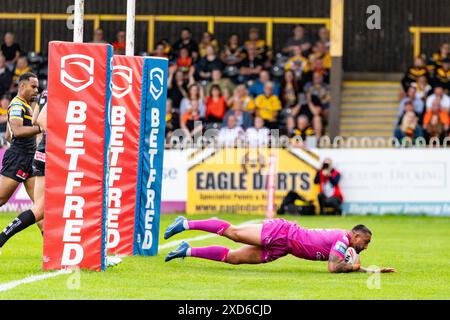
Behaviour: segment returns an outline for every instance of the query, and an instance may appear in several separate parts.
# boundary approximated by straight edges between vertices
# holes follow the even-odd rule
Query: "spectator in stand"
[[[410,86],[407,90],[407,95],[401,100],[397,117],[399,119],[402,117],[405,111],[405,104],[408,103],[412,103],[413,107],[413,111],[416,113],[420,120],[420,124],[423,116],[424,110],[425,105],[423,100],[417,98],[416,95],[416,90],[414,86]]]
[[[269,145],[269,141],[270,131],[268,128],[264,127],[264,120],[260,117],[256,116],[254,120],[254,126],[247,129],[246,134],[246,141],[248,146],[251,147],[266,147]]]
[[[436,68],[435,73],[433,84],[435,86],[439,86],[443,88],[445,93],[449,95],[450,87],[450,58],[445,58],[441,60],[441,66]]]
[[[192,33],[190,29],[185,27],[181,30],[180,39],[176,42],[174,44],[172,48],[174,56],[178,57],[181,49],[184,48],[188,50],[188,55],[191,56],[194,61],[196,61],[198,57],[198,53],[199,49],[197,42],[192,39]]]
[[[11,85],[12,79],[12,73],[7,67],[5,62],[5,58],[1,53],[0,56],[0,96],[2,96],[9,91]]]
[[[240,65],[240,75],[237,80],[242,83],[253,80],[256,80],[259,76],[260,73],[263,69],[263,60],[256,55],[256,46],[251,43],[247,46],[246,52],[246,56],[243,60]]]
[[[259,75],[259,79],[254,82],[249,88],[249,94],[254,98],[264,93],[264,88],[265,84],[271,81],[269,72],[265,70],[262,70]],[[279,97],[279,86],[276,81],[272,81],[272,82],[274,86],[274,94]]]
[[[119,55],[125,55],[126,47],[126,35],[125,31],[122,31],[122,30],[118,32],[116,36],[116,42],[115,40],[112,44],[114,52],[114,54]]]
[[[164,47],[164,52],[167,57],[169,57],[169,60],[174,61],[176,57],[174,56],[172,51],[172,47],[168,39],[164,38],[158,42],[158,44],[162,44]]]
[[[228,78],[223,78],[222,75],[222,71],[219,69],[213,69],[211,73],[212,80],[206,87],[206,92],[210,92],[211,86],[215,84],[219,86],[222,92],[224,97],[227,99],[231,96],[234,90],[235,86]]]
[[[423,58],[419,56],[414,59],[414,63],[413,66],[409,67],[404,76],[401,83],[402,83],[403,89],[405,93],[406,93],[408,89],[411,85],[414,82],[418,81],[418,78],[422,76],[428,77],[428,71],[425,65]]]
[[[322,115],[326,120],[328,117],[330,107],[331,95],[331,91],[330,86],[323,81],[323,76],[319,73],[313,73],[313,81],[305,86],[305,91],[307,96],[308,102],[312,101],[315,105],[318,102],[313,101],[312,97],[315,96],[319,102],[319,104],[322,110]]]
[[[228,117],[227,125],[222,127],[219,132],[218,139],[218,143],[220,146],[224,146],[231,147],[237,146],[238,142],[244,138],[244,134],[245,134],[243,130],[240,126],[237,126],[237,122],[235,117],[231,115],[231,116]]]
[[[5,63],[8,69],[12,72],[14,68],[16,63],[20,56],[20,50],[21,52],[20,46],[18,43],[14,42],[14,34],[10,32],[7,32],[4,37],[4,42],[1,46],[1,50],[5,59]]]
[[[303,146],[306,142],[308,137],[314,137],[315,135],[314,129],[311,126],[308,117],[304,115],[302,115],[297,118],[297,125],[294,132],[296,137],[302,139],[298,139],[303,143]]]
[[[330,82],[330,69],[324,68],[324,64],[322,59],[314,59],[311,63],[309,72],[306,73],[302,79],[301,83],[305,84],[312,81],[313,75],[313,74],[317,73],[321,74],[323,78],[323,82],[329,84]]]
[[[446,58],[450,58],[450,43],[446,42],[441,44],[440,49],[439,51],[434,53],[429,61],[428,65],[427,67],[430,74],[430,75],[434,76],[435,70],[440,67],[442,66],[442,60]]]
[[[265,40],[259,38],[259,29],[254,27],[249,29],[248,40],[246,40],[244,44],[244,48],[247,52],[247,54],[250,47],[254,47],[256,52],[256,56],[264,63],[267,58],[268,48],[265,41]]]
[[[322,67],[325,69],[330,69],[331,67],[331,56],[323,42],[317,41],[312,48],[312,52],[309,56],[308,58],[311,66],[314,62],[316,60],[322,60]]]
[[[442,121],[441,117],[438,116],[440,115],[433,114],[430,119],[430,121],[428,125],[427,123],[425,134],[426,134],[427,142],[428,143],[436,139],[440,142],[442,142],[442,141],[445,137],[446,130],[445,129],[445,125]]]
[[[439,123],[441,123],[443,127],[443,131],[440,136],[442,138],[449,129],[450,123],[449,113],[441,108],[441,102],[439,98],[438,98],[433,101],[431,109],[426,112],[423,119],[423,126],[425,130],[428,134],[433,134],[427,138],[430,138],[440,132],[438,132]]]
[[[310,123],[308,117],[304,115],[302,115],[297,118],[297,122],[296,126],[294,130],[294,134],[290,141],[292,146],[301,148],[305,148],[311,143],[307,140],[311,139],[308,137],[315,137],[315,133],[313,129],[310,125]]]
[[[289,115],[286,117],[285,126],[281,128],[281,135],[287,136],[290,140],[297,134],[295,133],[296,127],[296,117],[293,116],[293,115]]]
[[[422,122],[423,115],[415,111],[414,106],[412,100],[405,100],[404,103],[404,107],[403,111],[398,117],[397,122],[397,126],[396,128],[400,126],[406,113],[409,112],[414,112],[419,120],[419,124],[423,123]]]
[[[224,117],[227,110],[227,106],[226,101],[219,86],[215,84],[211,86],[209,94],[206,99],[206,108],[205,119],[207,123],[221,123]]]
[[[165,132],[166,142],[168,143],[174,131],[180,128],[179,116],[176,111],[173,110],[172,105],[172,100],[169,98],[167,98],[166,103],[166,118],[165,116],[166,124]]]
[[[428,84],[428,78],[425,76],[420,76],[417,80],[416,82],[411,82],[411,87],[415,88],[416,90],[415,98],[419,99],[423,101],[425,106],[425,101],[427,97],[432,90],[432,86]]]
[[[265,122],[266,127],[270,129],[277,129],[278,125],[277,121],[279,111],[282,109],[281,103],[278,97],[274,93],[274,86],[272,82],[267,82],[264,86],[264,93],[258,96],[255,100],[255,112],[256,116],[260,116]]]
[[[282,104],[283,110],[286,114],[290,115],[297,116],[301,106],[298,105],[298,97],[300,92],[300,88],[298,83],[295,79],[295,75],[292,70],[288,70],[284,73],[284,77],[281,83],[280,94],[280,100]]]
[[[400,141],[407,137],[413,140],[413,141],[418,138],[424,136],[422,127],[419,124],[419,120],[414,111],[407,111],[404,115],[401,123],[394,133],[395,137]]]
[[[233,96],[229,98],[228,103],[228,104],[233,110],[238,103],[242,103],[242,107],[244,111],[246,111],[250,113],[253,113],[255,108],[254,101],[252,97],[248,95],[247,87],[243,84],[241,84],[236,87],[234,91]]]
[[[17,92],[18,87],[18,83],[20,76],[28,72],[32,72],[32,71],[31,67],[29,67],[27,58],[25,57],[20,57],[17,61],[17,63],[13,74],[11,87],[10,88],[10,92],[15,93]]]
[[[203,118],[205,117],[206,107],[204,103],[205,100],[204,95],[203,88],[197,84],[195,83],[188,86],[188,96],[182,99],[181,103],[180,104],[180,116],[182,120],[183,115],[187,112],[192,104],[193,101],[196,101],[196,103],[200,117]]]
[[[219,53],[219,46],[218,42],[210,32],[204,32],[202,36],[202,38],[198,46],[199,48],[199,57],[202,58],[206,56],[207,54],[207,47],[211,45],[216,55]]]
[[[104,39],[104,33],[103,29],[99,28],[97,28],[94,32],[92,43],[107,43]]]
[[[301,51],[307,53],[309,49],[310,51],[311,46],[311,42],[309,40],[305,35],[305,27],[302,25],[295,25],[292,30],[293,35],[292,36],[292,37],[288,39],[283,49],[282,50],[283,53],[288,55],[289,56],[293,56],[297,54],[297,52],[296,48],[299,47]]]
[[[6,130],[8,117],[7,116],[7,111],[9,106],[10,100],[9,96],[7,95],[3,95],[0,100],[0,140],[4,139],[5,137]]]
[[[164,44],[165,43],[159,42],[156,46],[155,50],[151,52],[151,54],[150,55],[154,57],[166,58],[169,59],[169,54],[166,52],[166,48]]]
[[[234,104],[233,109],[228,110],[225,115],[223,121],[223,126],[227,126],[229,116],[234,116],[236,120],[237,126],[239,126],[246,130],[251,126],[252,126],[252,117],[250,113],[245,111],[244,110],[243,100],[239,99],[237,99]]]
[[[186,112],[182,115],[181,122],[181,128],[187,137],[193,137],[197,134],[201,134],[203,129],[202,120],[201,114],[199,108],[198,100],[190,100],[189,105]]]
[[[239,36],[236,34],[232,34],[229,39],[228,42],[223,48],[220,56],[223,63],[227,66],[236,66],[240,64],[245,57],[244,48],[240,45],[239,40]]]
[[[212,45],[208,45],[205,50],[206,53],[205,56],[199,59],[196,66],[197,76],[198,81],[210,82],[212,79],[212,70],[216,69],[221,70],[222,68],[222,61],[218,58]]]
[[[442,109],[443,109],[447,112],[449,112],[450,108],[450,99],[448,95],[446,95],[442,87],[438,86],[436,86],[433,91],[434,93],[427,98],[426,103],[426,110],[428,111],[432,107],[434,99],[440,99],[440,104]]]
[[[329,34],[330,36],[329,30],[325,27],[321,27],[319,30],[318,34],[319,38],[318,41],[322,42],[325,46],[328,51],[330,48],[330,39]]]
[[[188,85],[184,78],[184,74],[181,70],[171,69],[169,67],[168,88],[168,98],[170,98],[172,102],[172,108],[178,111],[180,110],[180,106],[182,99],[188,97],[188,92],[187,87]]]
[[[302,55],[302,51],[300,46],[295,46],[293,50],[294,54],[293,55],[287,62],[285,65],[285,71],[290,70],[294,72],[297,81],[304,81],[303,77],[310,71],[310,67],[308,59]]]
[[[177,70],[181,70],[183,73],[185,79],[189,80],[190,84],[191,83],[195,82],[194,77],[193,79],[195,72],[195,67],[193,63],[193,59],[190,55],[189,57],[189,52],[187,48],[181,48],[179,51],[179,56],[176,60],[176,64]]]
[[[305,88],[306,92],[306,100],[304,104],[301,104],[299,114],[301,115],[305,115],[312,124],[314,131],[315,131],[317,140],[321,137],[323,128],[323,108],[321,100],[316,94],[313,94],[315,90],[311,84],[309,84],[309,89],[308,86]]]

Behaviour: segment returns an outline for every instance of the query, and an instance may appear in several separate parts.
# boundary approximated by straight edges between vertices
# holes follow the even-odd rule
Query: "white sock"
[[[188,221],[186,218],[183,222],[183,226],[185,230],[188,230],[189,228]]]
[[[191,248],[188,248],[186,252],[186,256],[191,256]]]

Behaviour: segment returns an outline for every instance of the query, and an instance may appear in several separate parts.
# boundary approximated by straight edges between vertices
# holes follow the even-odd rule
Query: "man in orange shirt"
[[[441,99],[437,98],[433,101],[431,109],[426,112],[424,116],[423,123],[423,127],[428,133],[430,124],[431,126],[432,118],[437,116],[440,124],[441,123],[443,125],[444,129],[444,135],[448,132],[450,124],[450,120],[449,115],[444,109],[443,111],[440,104],[440,100]]]

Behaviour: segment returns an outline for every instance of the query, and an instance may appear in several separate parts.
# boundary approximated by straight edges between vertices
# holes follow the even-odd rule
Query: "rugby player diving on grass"
[[[193,257],[225,262],[231,264],[257,264],[270,262],[290,254],[302,259],[311,260],[328,261],[328,271],[333,273],[352,272],[377,272],[384,273],[395,272],[395,268],[368,269],[361,267],[359,259],[353,264],[346,263],[343,258],[348,247],[353,247],[358,254],[367,248],[372,236],[371,232],[365,225],[357,225],[350,231],[339,229],[308,229],[300,227],[296,223],[281,219],[269,219],[260,224],[255,224],[240,226],[235,226],[225,221],[217,219],[199,220],[189,220],[180,216],[165,230],[164,238],[167,239],[178,233],[187,230],[199,230],[214,233],[245,245],[239,249],[233,250],[220,246],[215,246],[195,248],[183,241],[177,249],[170,252],[165,258],[166,262],[176,258]]]

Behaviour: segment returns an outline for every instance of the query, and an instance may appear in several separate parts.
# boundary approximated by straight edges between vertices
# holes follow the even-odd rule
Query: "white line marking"
[[[8,291],[14,288],[23,284],[31,283],[59,276],[65,274],[69,274],[74,271],[66,269],[68,270],[61,270],[54,272],[31,276],[23,279],[0,284],[0,292]],[[165,249],[179,245],[181,241],[185,241],[190,242],[199,241],[210,238],[218,236],[217,234],[207,234],[207,235],[173,241],[159,246],[158,249],[161,250]],[[239,225],[245,225],[260,222],[262,221],[259,219],[257,220],[252,220],[245,222]]]
[[[26,278],[6,283],[0,284],[0,292],[7,291],[16,287],[23,284],[30,283],[58,276],[62,274],[67,274],[73,272],[70,270],[60,270],[55,272],[38,275],[30,276]]]

